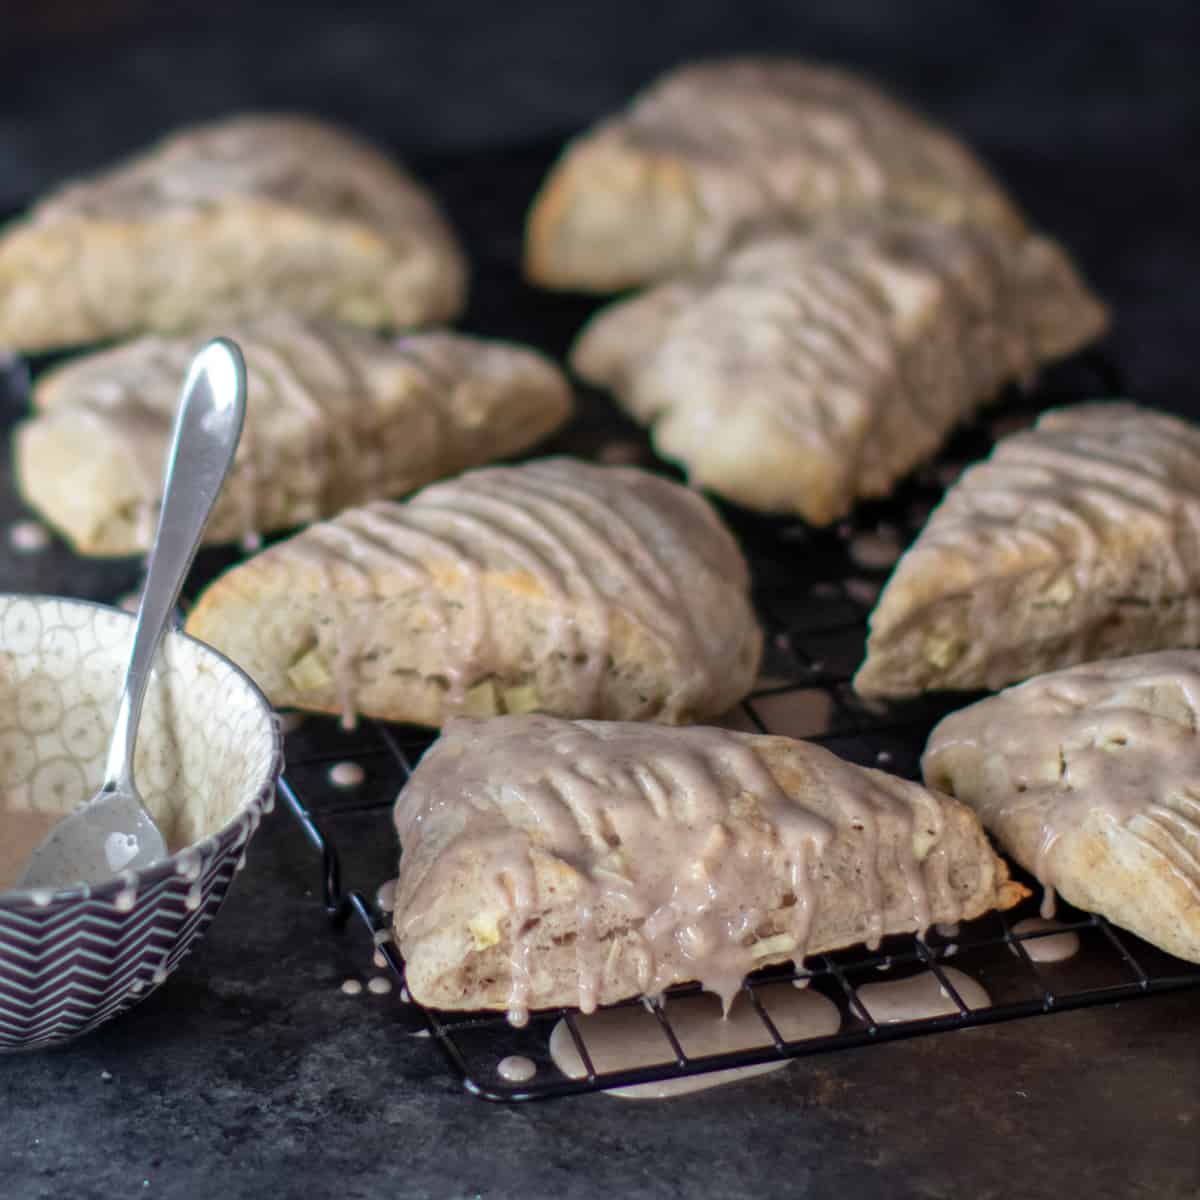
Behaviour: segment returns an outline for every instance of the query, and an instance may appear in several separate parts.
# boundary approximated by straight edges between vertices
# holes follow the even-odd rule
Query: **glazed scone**
[[[554,458],[518,466],[483,469],[428,487],[404,503],[378,502],[315,525],[227,572],[208,588],[189,617],[187,631],[225,652],[248,671],[275,705],[315,710],[434,725],[459,712],[478,716],[539,710],[562,715],[682,722],[724,712],[748,692],[756,676],[762,637],[750,604],[748,569],[733,538],[703,498],[664,478],[639,470]]]
[[[974,815],[962,804],[885,773],[849,764],[812,743],[703,727],[672,728],[617,722],[575,722],[529,716],[453,722],[425,755],[396,802],[395,819],[402,850],[393,925],[414,1000],[441,1009],[507,1009],[518,1024],[530,1008],[576,1005],[584,1010],[639,994],[656,996],[672,984],[695,979],[729,1003],[750,970],[862,942],[875,946],[884,935],[925,930],[932,922],[955,922],[1012,905],[1027,893],[1009,877]]]
[[[897,479],[936,451],[951,428],[1014,379],[1029,380],[1041,363],[1077,349],[1102,331],[1107,317],[1056,244],[1034,235],[1020,238],[922,220],[892,219],[801,234],[778,233],[755,238],[713,267],[669,282],[607,307],[584,328],[572,352],[572,364],[583,379],[611,390],[635,419],[649,426],[658,452],[684,465],[692,481],[759,511],[797,513],[813,524],[826,524],[847,513],[858,499],[888,495]]]
[[[1172,954],[1200,963],[1200,652],[1174,650],[1086,664],[1039,676],[951,715],[935,727],[922,761],[926,785],[944,790],[971,806],[1009,854],[1044,884],[1044,913],[1051,915],[1055,890],[1077,908],[1099,913]]]
[[[183,130],[123,164],[55,191],[0,234],[0,346],[36,351],[150,331],[175,332],[281,311],[369,326],[408,326],[451,319],[465,304],[466,264],[456,239],[429,193],[401,167],[347,131],[304,117],[244,116]]]
[[[235,462],[205,531],[207,544],[241,539],[253,546],[260,534],[308,523],[370,500],[403,495],[434,480],[526,449],[566,421],[573,406],[562,371],[533,350],[448,332],[424,332],[388,339],[350,327],[282,315],[221,327],[243,349],[248,373],[247,416]],[[26,499],[84,555],[119,556],[148,551],[162,496],[163,473],[181,384],[203,338],[150,336],[74,361],[41,377],[34,391],[35,415],[16,429],[14,451],[17,480]]]
[[[1179,418],[1124,403],[1095,403],[1044,413],[1034,429],[1001,439],[989,458],[967,470],[949,491],[910,550],[900,559],[871,616],[866,659],[854,680],[855,690],[868,697],[905,697],[931,690],[995,689],[1051,669],[1122,655],[1200,645],[1200,428]]]
[[[526,272],[544,286],[594,291],[617,291],[716,260],[748,229],[781,222],[802,228],[863,212],[897,212],[1020,232],[1024,223],[1011,202],[969,150],[865,80],[840,70],[784,58],[742,58],[689,65],[668,73],[639,94],[624,112],[608,118],[570,143],[539,192],[527,221]]]

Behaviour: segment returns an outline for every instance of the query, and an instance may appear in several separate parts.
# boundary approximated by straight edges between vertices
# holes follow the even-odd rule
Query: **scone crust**
[[[538,193],[527,220],[526,273],[542,286],[600,292],[619,290],[714,261],[748,229],[781,222],[802,227],[863,212],[892,211],[1019,232],[1024,228],[1021,216],[973,153],[867,81],[837,69],[784,58],[737,58],[688,65],[667,74],[636,96],[630,106],[570,143]]]
[[[561,371],[537,352],[516,345],[446,332],[422,332],[391,340],[335,323],[278,315],[212,329],[237,340],[248,362],[247,418],[234,465],[205,531],[205,542],[256,541],[261,534],[291,528],[374,499],[404,495],[440,477],[527,449],[567,420],[572,408],[570,389]],[[180,385],[193,354],[209,335],[148,337],[74,360],[40,377],[34,390],[35,415],[15,432],[15,469],[24,495],[83,555],[120,556],[147,551],[161,498],[162,477]]]
[[[571,353],[572,366],[588,382],[609,389],[637,421],[650,426],[658,453],[684,465],[692,481],[758,511],[798,514],[820,526],[844,516],[858,500],[888,495],[898,478],[935,452],[950,429],[1014,380],[1030,381],[1042,362],[1085,344],[1103,330],[1107,317],[1061,250],[1038,236],[1018,238],[925,220],[887,219],[802,234],[776,232],[755,237],[708,270],[684,275],[603,309],[584,327]]]
[[[423,1004],[446,1009],[507,1008],[512,1002],[515,960],[530,964],[522,999],[527,1008],[612,1002],[697,977],[718,991],[737,987],[746,970],[918,928],[923,920],[959,920],[1015,903],[1025,894],[990,848],[976,818],[963,805],[881,772],[851,766],[813,744],[692,727],[674,730],[581,722],[575,731],[541,718],[501,718],[488,722],[457,722],[444,733],[397,802],[396,821],[403,848],[394,925],[412,995]],[[708,881],[701,912],[687,904],[679,922],[702,921],[705,933],[679,935],[696,954],[677,956],[678,941],[660,936],[659,894],[686,895],[698,871]],[[820,850],[807,851],[800,879],[790,867],[788,824],[797,819],[823,830]],[[711,978],[713,946],[696,946],[740,913],[750,925],[724,948],[725,978]],[[550,787],[563,823],[542,824],[530,817],[522,797],[545,796]],[[587,780],[611,780],[608,802],[586,790]],[[802,945],[796,940],[798,906],[811,918]],[[647,810],[639,812],[634,777],[645,781]],[[519,756],[511,756],[506,744],[513,737],[530,739]],[[514,909],[506,899],[514,890],[524,899]],[[580,955],[592,978],[583,985]],[[922,889],[929,908],[918,916]]]
[[[724,712],[750,691],[761,655],[762,636],[750,603],[748,569],[733,538],[704,499],[668,480],[633,468],[601,467],[573,459],[547,459],[517,467],[479,470],[425,489],[404,504],[379,502],[318,524],[229,571],[207,588],[189,617],[187,631],[225,651],[248,671],[275,705],[366,715],[436,727],[456,711],[487,713],[537,710],[577,716],[682,722]]]
[[[948,791],[973,808],[1001,845],[1019,863],[1079,909],[1096,912],[1180,958],[1200,962],[1200,742],[1195,731],[1200,697],[1200,652],[1166,651],[1082,665],[1040,676],[946,717],[932,733],[922,763],[926,785]]]
[[[855,677],[854,688],[864,696],[911,696],[927,690],[991,689],[1075,663],[1200,643],[1200,429],[1180,418],[1125,403],[1079,405],[1044,413],[1034,429],[1000,440],[989,459],[967,470],[951,488],[910,550],[901,558],[871,617],[866,660]]]
[[[305,117],[249,115],[184,130],[124,164],[53,192],[0,236],[0,344],[33,352],[151,330],[170,333],[281,311],[369,326],[406,326],[447,320],[459,314],[465,299],[467,268],[456,239],[429,193],[405,171],[358,138],[336,127]]]

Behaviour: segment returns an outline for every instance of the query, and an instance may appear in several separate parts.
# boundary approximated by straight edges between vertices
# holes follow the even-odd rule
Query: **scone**
[[[562,715],[681,722],[724,712],[748,692],[756,676],[762,637],[750,604],[748,569],[733,538],[704,499],[662,476],[557,457],[520,466],[483,469],[428,487],[404,503],[379,502],[343,513],[269,549],[220,577],[200,596],[186,630],[229,655],[252,675],[274,705],[325,711],[434,725],[459,712],[477,716],[538,710]]]
[[[691,480],[757,511],[797,513],[818,526],[841,517],[860,499],[888,495],[896,480],[937,449],[951,428],[1014,379],[1029,380],[1041,363],[1075,350],[1102,331],[1107,317],[1058,246],[1038,236],[1018,237],[923,220],[889,219],[798,234],[758,236],[711,268],[665,283],[601,311],[584,329],[572,351],[573,366],[588,382],[611,389],[634,418],[651,427],[658,452],[685,465]]]
[[[934,729],[922,762],[926,785],[949,792],[971,806],[1009,854],[1044,884],[1046,916],[1052,914],[1054,890],[1076,907],[1101,914],[1172,954],[1200,963],[1200,653],[1175,650],[1085,664],[1034,678],[949,716]]]
[[[1070,664],[1159,649],[1200,646],[1200,428],[1179,418],[1124,403],[1096,403],[1049,411],[1033,429],[1001,439],[989,458],[967,470],[953,486],[891,576],[871,617],[866,659],[855,678],[854,689],[868,697],[906,697],[930,690],[992,689]]]
[[[524,450],[565,422],[572,408],[569,386],[559,369],[531,349],[457,334],[427,331],[389,340],[345,326],[282,315],[220,327],[244,350],[248,373],[247,417],[235,463],[206,529],[205,542],[254,541],[259,534],[313,521],[368,500],[400,496],[438,478]],[[85,555],[126,555],[148,550],[162,496],[163,473],[180,389],[191,357],[204,338],[149,336],[70,363],[41,377],[34,392],[35,415],[15,431],[15,464],[24,496]]]
[[[401,167],[348,132],[306,117],[244,116],[183,130],[123,164],[55,191],[0,235],[0,346],[33,351],[124,336],[143,331],[175,332],[280,311],[370,326],[405,326],[451,319],[464,305],[467,266],[455,238],[429,193]]]
[[[812,743],[701,727],[675,729],[619,722],[574,722],[527,716],[453,722],[423,758],[396,802],[395,819],[402,849],[393,923],[412,997],[441,1009],[507,1009],[518,1024],[530,1008],[577,1005],[584,1010],[639,994],[655,996],[672,984],[696,979],[728,1003],[753,969],[899,933],[922,931],[934,922],[955,922],[1014,904],[1027,893],[1009,877],[969,808],[883,772],[851,765]]]
[[[749,228],[781,223],[804,227],[864,212],[898,212],[1019,232],[1024,224],[1012,203],[969,150],[865,80],[840,70],[785,58],[740,58],[689,65],[666,74],[636,97],[629,107],[571,142],[543,185],[528,217],[525,270],[533,281],[549,287],[597,291],[619,290],[714,261]]]

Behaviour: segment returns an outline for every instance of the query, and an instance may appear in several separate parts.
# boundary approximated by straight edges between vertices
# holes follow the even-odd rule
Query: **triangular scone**
[[[32,351],[117,337],[147,330],[173,332],[280,310],[372,326],[403,326],[451,319],[465,303],[466,265],[456,240],[429,193],[396,163],[344,130],[305,117],[245,116],[187,129],[108,171],[63,187],[0,235],[0,345]]]
[[[248,366],[247,419],[233,469],[206,528],[205,541],[217,543],[307,523],[369,500],[405,494],[433,480],[524,450],[559,426],[571,413],[570,387],[557,367],[531,349],[451,333],[425,332],[388,340],[348,327],[282,315],[220,327],[241,346]],[[202,338],[149,336],[72,362],[42,377],[34,393],[36,413],[15,434],[15,467],[23,494],[84,554],[125,555],[147,550],[161,499],[164,467],[182,380]]]
[[[402,851],[393,922],[410,992],[419,1002],[442,1009],[508,1009],[518,1022],[529,1008],[576,1005],[585,1010],[637,994],[656,995],[674,983],[696,979],[729,1002],[750,970],[894,934],[921,931],[934,922],[954,922],[1013,905],[1026,894],[991,848],[975,815],[954,800],[879,771],[852,765],[811,743],[703,727],[671,728],[615,722],[571,722],[539,717],[503,717],[484,722],[455,720],[423,758],[396,803],[395,818]]]
[[[778,234],[756,238],[709,270],[666,283],[604,310],[584,329],[573,351],[573,366],[587,381],[610,388],[637,420],[652,426],[655,445],[664,456],[684,463],[693,481],[756,510],[799,513],[812,523],[825,524],[845,514],[858,498],[887,495],[898,478],[936,450],[949,430],[1012,379],[1031,377],[1040,363],[1074,350],[1098,334],[1106,322],[1103,308],[1088,294],[1063,252],[1045,238],[1019,238],[928,221],[889,220],[800,234]]]
[[[405,503],[380,502],[343,513],[271,548],[222,576],[203,594],[188,620],[187,631],[217,647],[247,669],[275,705],[436,725],[458,711],[477,716],[538,710],[564,715],[681,722],[724,712],[747,693],[756,675],[762,640],[749,600],[749,571],[732,536],[701,496],[650,472],[556,458],[519,466],[479,470],[426,488]]]
[[[948,716],[934,729],[922,762],[926,784],[948,792],[971,806],[1003,847],[1046,887],[1046,912],[1052,911],[1053,888],[1074,906],[1099,913],[1178,957],[1200,961],[1200,652],[1175,650],[1086,664],[1040,676]]]
[[[860,695],[904,697],[930,690],[994,689],[1054,668],[1125,654],[1200,644],[1200,428],[1175,417],[1123,403],[1097,403],[1044,413],[1034,429],[1001,439],[989,458],[967,470],[949,491],[910,550],[900,560],[872,614],[866,659],[853,682]]]
[[[669,72],[637,96],[625,111],[612,116],[570,143],[539,192],[528,219],[525,270],[534,281],[552,287],[613,292],[716,260],[747,229],[780,222],[804,227],[864,212],[898,212],[1019,232],[1024,224],[1012,204],[970,150],[863,79],[842,71],[797,60],[743,58],[694,64]]]

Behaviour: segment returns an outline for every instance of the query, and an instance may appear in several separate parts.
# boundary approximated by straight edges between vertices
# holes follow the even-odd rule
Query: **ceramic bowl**
[[[46,1046],[81,1035],[131,1006],[160,984],[201,936],[218,909],[264,812],[269,811],[281,762],[280,738],[272,710],[250,679],[219,653],[179,632],[168,633],[147,695],[135,756],[135,779],[172,852],[165,861],[90,887],[81,884],[58,890],[11,890],[27,855],[56,820],[99,787],[133,628],[133,617],[117,609],[61,598],[0,595],[0,1052]]]

